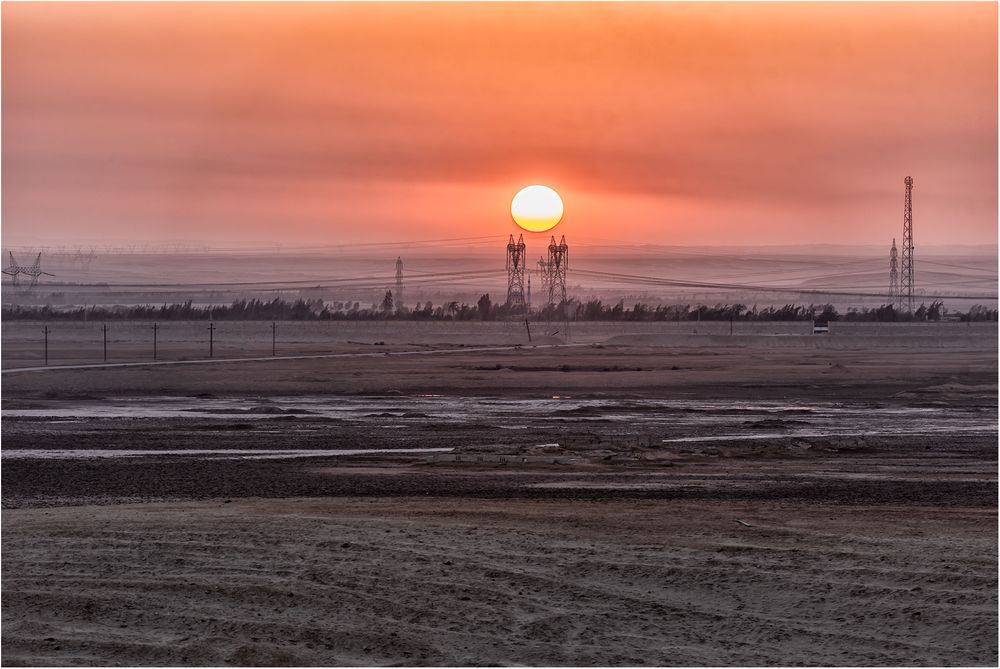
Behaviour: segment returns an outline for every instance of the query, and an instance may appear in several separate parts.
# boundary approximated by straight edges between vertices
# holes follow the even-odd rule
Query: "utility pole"
[[[210,322],[209,328],[208,328],[210,336],[210,353],[209,357],[212,358],[214,357],[214,322]]]
[[[901,293],[905,293],[907,302],[907,309],[909,314],[913,315],[914,291],[914,265],[913,250],[914,252],[912,221],[912,197],[913,179],[910,175],[904,179],[905,189],[902,260],[901,265]]]
[[[526,305],[526,313],[529,314],[531,313],[531,276],[530,271],[527,271],[527,282]]]
[[[394,295],[395,301],[395,310],[396,314],[401,314],[403,310],[403,262],[400,255],[397,259],[395,266],[396,271],[395,282],[396,291]]]
[[[549,287],[551,277],[551,273],[547,262],[544,258],[540,257],[537,264],[538,268],[537,272],[541,280],[541,292],[546,306],[540,308],[540,312],[544,310],[547,321],[551,321],[552,311],[551,297],[552,293]]]
[[[107,362],[107,326],[105,323],[103,326],[103,358],[104,362]]]
[[[271,326],[272,334],[272,357],[276,357],[276,322],[273,321]]]
[[[153,333],[153,361],[157,360],[157,340],[158,324],[154,322],[152,327]]]
[[[49,329],[46,325],[44,328],[44,365],[48,367],[48,339]]]

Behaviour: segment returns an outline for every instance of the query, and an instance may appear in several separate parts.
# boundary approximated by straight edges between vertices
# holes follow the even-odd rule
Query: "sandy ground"
[[[395,394],[448,393],[542,396],[572,393],[614,397],[641,396],[722,396],[743,398],[824,396],[848,399],[887,399],[900,392],[918,392],[923,388],[951,383],[961,386],[996,385],[996,335],[988,335],[944,349],[951,340],[928,336],[910,346],[891,346],[891,337],[878,338],[879,347],[862,341],[845,348],[800,348],[801,340],[817,341],[809,337],[772,338],[753,346],[738,342],[699,340],[700,346],[620,342],[569,348],[523,349],[482,353],[458,352],[440,356],[394,356],[390,348],[380,357],[291,360],[95,370],[54,370],[41,373],[8,373],[3,376],[4,402],[35,398],[210,394],[257,396],[308,394]]]
[[[227,665],[760,665],[993,665],[997,660],[995,514],[990,510],[658,501],[590,502],[345,499],[331,500],[264,500],[21,511],[4,515],[4,664]]]
[[[616,322],[530,323],[530,340],[524,322],[320,321],[278,321],[272,350],[271,321],[222,321],[214,323],[212,354],[217,358],[270,356],[273,352],[280,356],[354,352],[378,352],[468,346],[525,345],[544,343],[609,343],[623,336],[622,344],[706,348],[738,346],[819,349],[913,347],[931,349],[966,347],[990,340],[996,343],[997,323],[832,323],[828,335],[810,337],[811,322],[696,322]],[[1,325],[3,346],[0,355],[4,369],[42,365],[44,360],[44,328],[48,328],[49,365],[104,363],[103,327],[107,325],[107,362],[151,361],[153,357],[153,321],[53,321],[43,322],[6,320]],[[157,360],[206,360],[210,354],[208,321],[170,321],[157,323]]]
[[[843,337],[837,346],[807,337],[707,340],[677,347],[647,332],[573,349],[534,349],[428,356],[16,373],[3,376],[3,663],[9,665],[761,665],[997,665],[997,359],[995,330],[968,339]],[[450,453],[252,459],[182,454],[186,449],[346,449],[454,448]],[[129,402],[155,408],[169,402],[189,403],[191,416],[97,415]],[[173,455],[95,458],[85,453],[165,448]],[[421,394],[444,396],[451,403],[437,413],[419,403]],[[312,403],[363,408],[326,416]],[[38,449],[80,452],[79,456],[43,459]],[[223,416],[200,411],[209,404],[235,407]],[[595,403],[562,409],[564,397]],[[849,427],[855,436],[831,436]]]

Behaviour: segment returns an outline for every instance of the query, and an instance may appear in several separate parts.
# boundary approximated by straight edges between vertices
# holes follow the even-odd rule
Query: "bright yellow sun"
[[[511,205],[511,214],[517,225],[529,232],[543,232],[549,230],[559,223],[563,215],[563,202],[556,191],[544,185],[531,185],[520,190],[513,199]]]

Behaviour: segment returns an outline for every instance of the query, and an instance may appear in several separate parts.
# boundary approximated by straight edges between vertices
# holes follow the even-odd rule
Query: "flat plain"
[[[780,324],[728,334],[729,324],[573,324],[568,334],[538,323],[529,343],[522,324],[306,324],[280,323],[285,355],[328,357],[200,362],[204,323],[179,324],[164,356],[178,364],[12,371],[39,365],[35,324],[3,323],[3,663],[11,665],[461,665],[494,664],[589,665],[995,665],[997,661],[997,331],[995,325],[834,326],[830,335],[809,335],[808,324]],[[269,324],[228,323],[220,358],[269,356]],[[95,364],[93,331],[59,323],[50,364]],[[122,339],[113,362],[149,362]],[[128,323],[138,334],[150,324]]]

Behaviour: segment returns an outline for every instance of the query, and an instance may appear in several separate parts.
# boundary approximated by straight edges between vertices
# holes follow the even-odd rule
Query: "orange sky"
[[[512,232],[508,201],[524,185],[542,182],[560,191],[567,209],[557,229],[571,241],[597,239],[666,244],[887,243],[901,231],[904,176],[913,174],[916,240],[919,245],[997,243],[997,7],[996,3],[678,4],[286,4],[4,3],[2,7],[2,94],[3,240],[5,244],[181,240],[220,244],[256,241],[318,244],[496,235]]]

